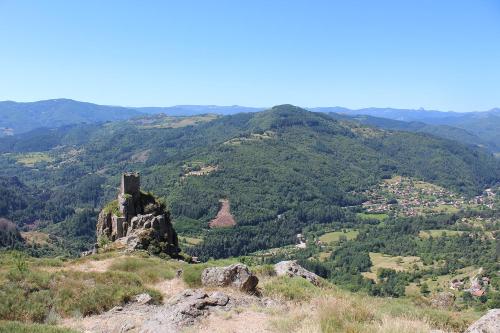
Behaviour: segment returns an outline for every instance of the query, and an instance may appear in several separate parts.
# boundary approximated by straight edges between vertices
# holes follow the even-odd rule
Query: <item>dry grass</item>
[[[439,329],[449,332],[462,332],[466,327],[481,315],[477,313],[469,311],[458,312],[454,311],[430,308],[425,305],[417,305],[409,299],[393,299],[372,297],[360,294],[355,294],[341,290],[327,283],[324,287],[311,290],[311,285],[296,283],[291,283],[280,278],[272,277],[263,281],[264,289],[264,296],[280,299],[286,305],[282,308],[275,311],[271,319],[271,328],[276,332],[367,332],[428,332],[432,329]],[[309,296],[303,298],[304,292]]]
[[[26,232],[21,232],[21,235],[26,242],[31,244],[42,245],[46,245],[50,243],[49,236],[47,233],[45,233],[37,231],[30,231]]]
[[[114,260],[109,267],[109,270],[133,273],[137,274],[144,283],[153,283],[174,278],[177,270],[181,267],[181,264],[172,260],[166,260],[155,257],[148,258],[126,257]]]
[[[130,256],[107,253],[67,262],[58,259],[44,260],[26,257],[27,267],[20,267],[15,256],[0,256],[0,291],[2,298],[0,305],[0,319],[45,322],[67,318],[98,313],[125,302],[138,293],[148,292],[158,301],[163,297],[167,298],[189,287],[199,287],[201,270],[210,266],[227,266],[235,260],[219,260],[202,264],[188,265],[137,254]],[[428,332],[432,329],[439,329],[449,332],[461,332],[482,314],[470,311],[458,311],[436,309],[414,303],[408,298],[397,299],[379,298],[343,291],[325,281],[323,287],[316,287],[301,278],[277,277],[272,275],[272,266],[264,265],[250,268],[259,275],[263,296],[274,300],[266,305],[260,302],[234,307],[231,311],[217,313],[203,320],[200,325],[190,328],[188,332],[295,332],[306,333],[351,332]],[[226,288],[220,290],[238,298],[250,297]],[[179,266],[184,270],[182,279],[172,278]],[[93,270],[97,265],[106,269]],[[84,266],[87,271],[81,271]]]
[[[320,293],[320,288],[316,287],[306,280],[299,277],[295,277],[291,278],[287,276],[282,276],[274,278],[264,282],[262,287],[264,292],[264,295],[272,298],[289,301],[300,302],[308,301],[309,300]]]

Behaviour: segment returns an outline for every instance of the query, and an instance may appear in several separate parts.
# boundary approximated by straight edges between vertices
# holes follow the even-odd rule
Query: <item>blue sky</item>
[[[182,0],[176,1],[44,1],[0,0],[0,100],[30,101],[62,97],[105,104],[140,106],[166,106],[180,104],[205,104],[261,106],[290,103],[302,106],[395,107],[467,111],[500,107],[500,1],[496,0],[318,1],[255,1]]]

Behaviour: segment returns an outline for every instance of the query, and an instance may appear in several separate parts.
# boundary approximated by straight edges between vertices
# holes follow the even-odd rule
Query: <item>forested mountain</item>
[[[428,123],[435,122],[441,120],[453,118],[457,117],[457,118],[461,117],[466,113],[436,111],[438,110],[410,109],[386,108],[377,108],[373,107],[360,109],[351,109],[340,107],[318,107],[310,109],[317,112],[324,112],[328,113],[331,112],[344,114],[353,116],[354,115],[367,115],[375,117],[385,118],[403,121],[420,121]]]
[[[489,140],[480,137],[472,133],[465,129],[448,125],[433,125],[418,121],[409,121],[409,122],[385,118],[375,117],[367,115],[362,115],[352,116],[336,113],[329,113],[334,119],[355,121],[367,125],[374,126],[381,129],[402,131],[426,133],[439,137],[477,146],[484,147],[493,152],[497,152],[500,151],[500,146],[497,146],[494,140]]]
[[[67,125],[71,125],[85,123],[97,123],[101,122],[123,120],[146,114],[154,114],[163,113],[174,116],[184,116],[204,114],[209,113],[225,115],[234,113],[259,111],[263,108],[255,108],[238,106],[188,105],[184,105],[168,107],[128,107],[101,105],[90,103],[76,101],[69,99],[54,99],[41,101],[22,103],[10,101],[4,101],[0,102],[0,137],[17,134],[40,128],[47,129],[51,129]]]
[[[351,116],[365,123],[385,128],[401,130],[406,130],[430,133],[439,136],[457,140],[463,142],[477,144],[485,146],[494,152],[500,152],[500,109],[492,109],[488,111],[480,112],[470,112],[464,113],[423,110],[400,109],[386,108],[370,108],[354,110],[338,107],[325,107],[323,108],[314,108],[315,111],[336,113]],[[398,123],[394,122],[389,120],[394,120],[401,121]],[[362,115],[368,117],[358,117]],[[423,124],[432,126],[423,126]],[[465,130],[460,131],[456,129]]]
[[[180,105],[168,107],[132,107],[110,106],[81,102],[68,99],[57,99],[27,103],[18,103],[10,101],[0,102],[0,137],[24,133],[38,128],[41,132],[58,127],[85,123],[90,124],[111,121],[123,120],[147,114],[165,114],[171,116],[189,116],[206,114],[231,115],[239,113],[256,112],[264,110],[264,108],[238,106],[194,105]],[[495,109],[485,112],[473,112],[465,113],[385,108],[370,108],[355,110],[339,107],[320,107],[308,109],[317,112],[346,115],[357,118],[360,122],[386,129],[390,129],[428,133],[466,143],[484,146],[494,152],[500,152],[500,109]],[[390,120],[398,120],[398,123]],[[368,117],[358,117],[360,115]]]
[[[207,105],[175,105],[177,106],[163,107],[145,107],[133,108],[139,111],[146,114],[157,114],[161,113],[172,116],[189,116],[205,114],[211,113],[212,114],[225,115],[229,115],[238,113],[249,112],[255,112],[264,110],[266,108],[248,107],[235,105],[229,106]]]
[[[20,210],[9,208],[3,215],[19,225],[37,223],[42,226],[54,224],[50,230],[66,237],[86,237],[85,232],[92,232],[92,213],[115,195],[120,172],[132,170],[141,172],[143,187],[166,198],[177,230],[182,234],[206,234],[204,245],[196,251],[218,257],[238,254],[293,242],[295,234],[307,225],[341,220],[348,223],[357,219],[343,207],[360,204],[365,198],[361,191],[395,174],[419,178],[470,195],[481,192],[484,188],[500,180],[500,164],[483,150],[424,134],[381,130],[349,122],[340,122],[323,113],[315,113],[289,105],[281,105],[263,112],[240,114],[216,118],[210,121],[177,128],[143,127],[132,121],[63,127],[50,132],[36,131],[0,140],[2,176],[10,182],[14,176],[27,193],[43,194],[44,199],[36,201],[37,208]],[[228,199],[237,224],[233,229],[208,231],[208,223],[217,213],[220,199]],[[84,221],[83,228],[78,221]]]
[[[121,120],[142,114],[140,112],[132,109],[121,107],[99,105],[75,101],[68,99],[57,99],[26,103],[20,103],[9,101],[0,102],[0,135],[22,133],[37,128],[54,128],[70,124],[89,123],[108,121]]]

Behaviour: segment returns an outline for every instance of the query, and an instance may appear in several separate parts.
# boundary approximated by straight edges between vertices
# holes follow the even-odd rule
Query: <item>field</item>
[[[54,161],[54,159],[46,153],[40,152],[33,152],[31,153],[17,154],[13,156],[17,163],[22,164],[25,166],[30,167],[34,167],[38,163],[44,162],[49,163]]]
[[[181,243],[185,243],[189,245],[196,245],[200,244],[203,240],[200,238],[191,237],[183,236],[179,236],[179,240]]]
[[[160,115],[145,117],[137,119],[129,120],[140,128],[144,129],[159,128],[178,128],[195,125],[211,121],[216,119],[220,116],[213,114],[204,114],[206,115],[188,116],[172,116]]]
[[[381,221],[381,222],[389,217],[388,214],[384,213],[358,213],[357,216],[358,218],[366,220],[369,219],[373,219]]]
[[[275,137],[275,133],[272,131],[267,131],[262,134],[257,134],[253,133],[247,136],[235,138],[224,142],[224,144],[231,145],[239,145],[246,142],[252,142],[271,139]]]
[[[429,209],[429,213],[454,213],[459,211],[460,210],[456,207],[450,205],[446,205],[442,204],[440,205],[438,205],[430,210]],[[466,205],[462,204],[462,208],[463,207]]]
[[[27,243],[41,245],[45,245],[49,243],[49,235],[45,233],[37,231],[29,231],[27,232],[21,232],[21,236],[25,239]]]
[[[444,236],[442,235],[449,236],[458,236],[464,233],[463,231],[449,230],[444,229],[440,230],[424,230],[420,231],[419,236],[422,239],[426,239],[430,237],[431,236],[434,238]]]
[[[466,277],[472,277],[480,272],[481,270],[474,267],[466,267],[457,271],[457,273],[452,275],[452,274],[443,275],[421,281],[421,283],[425,283],[428,285],[430,292],[436,292],[445,291],[457,293],[450,289],[450,282],[455,279],[462,279]],[[420,295],[419,287],[414,283],[412,283],[406,287],[406,294],[409,296],[415,296]]]
[[[424,266],[419,257],[413,256],[393,256],[372,252],[369,253],[372,266],[369,272],[362,273],[364,276],[373,280],[377,279],[376,278],[377,271],[382,268],[392,269],[398,271],[407,271],[413,269],[414,264],[419,267]]]
[[[184,178],[188,176],[202,176],[207,175],[213,172],[218,170],[218,166],[214,166],[208,165],[207,166],[201,165],[197,165],[197,166],[194,170],[190,170],[192,169],[188,167],[185,168],[186,172],[183,177]]]
[[[346,230],[346,232],[341,231],[329,232],[319,237],[319,240],[324,243],[330,243],[339,241],[343,236],[348,240],[350,240],[355,239],[359,232],[356,230]]]

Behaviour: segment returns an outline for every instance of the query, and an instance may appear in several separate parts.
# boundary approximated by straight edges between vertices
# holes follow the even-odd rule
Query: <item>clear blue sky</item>
[[[0,100],[30,101],[62,97],[105,104],[140,106],[166,106],[178,104],[205,104],[263,106],[288,103],[304,106],[341,106],[356,108],[371,106],[419,108],[463,111],[482,110],[500,106],[500,0],[436,0],[296,1],[292,0],[172,1],[48,1],[0,0]]]

